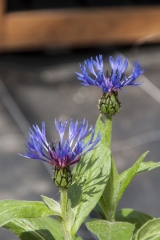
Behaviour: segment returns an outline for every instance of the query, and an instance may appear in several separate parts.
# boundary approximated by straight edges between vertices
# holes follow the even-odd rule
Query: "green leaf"
[[[137,171],[137,173],[148,171],[150,171],[156,168],[160,167],[160,162],[154,162],[150,161],[148,162],[142,162],[139,167]]]
[[[97,235],[100,240],[131,240],[132,238],[133,233],[134,229],[134,225],[129,223],[119,222],[109,222],[105,220],[93,220],[91,221],[86,223],[87,227],[90,231],[96,235]]]
[[[89,152],[80,160],[76,166],[73,171],[74,174],[80,176],[74,184],[69,188],[68,192],[68,196],[71,201],[72,207],[76,216],[75,221],[72,228],[72,235],[74,236],[82,223],[97,203],[103,192],[109,177],[110,169],[110,150],[106,148],[102,143],[100,146],[96,148],[93,153]]]
[[[106,119],[103,119],[103,115],[101,114],[100,114],[97,120],[95,127],[95,136],[99,133],[100,133],[102,137],[101,138],[101,144],[102,142],[105,146],[108,141],[108,126],[106,124]],[[92,134],[88,135],[85,139],[85,143],[86,142],[90,139],[91,135]]]
[[[154,219],[149,221],[140,228],[136,233],[134,237],[134,240],[159,240],[160,238],[160,218],[156,218],[158,219]]]
[[[50,209],[53,211],[53,215],[61,216],[61,209],[60,204],[56,201],[52,199],[45,196],[41,196],[44,201],[49,208]]]
[[[46,227],[50,232],[55,239],[56,240],[64,240],[63,234],[61,228],[60,224],[56,219],[49,217],[43,217],[42,222],[43,220],[43,222]]]
[[[117,198],[119,193],[120,185],[119,177],[114,161],[113,157],[111,163],[111,170],[109,180],[106,187],[100,200],[100,202],[102,205],[104,211],[107,217],[107,219],[111,221],[114,220],[114,217],[117,205]]]
[[[106,216],[103,210],[102,206],[100,202],[98,202],[95,207],[94,210],[98,213],[101,218],[102,219],[106,219]]]
[[[133,209],[122,209],[118,211],[117,210],[115,217],[117,222],[118,221],[123,222],[127,222],[131,223],[135,225],[137,231],[142,225],[143,225],[150,220],[151,220],[154,218],[145,213],[138,211],[137,211]]]
[[[84,240],[82,238],[78,236],[78,237],[75,238],[75,240]]]
[[[137,172],[138,169],[141,163],[145,157],[147,155],[148,151],[143,154],[141,156],[132,167],[128,169],[121,174],[120,175],[120,183],[121,185],[117,200],[117,202],[119,201],[128,185],[129,185],[131,181]]]
[[[33,201],[26,201],[8,200],[2,200],[4,201],[0,201],[0,226],[1,226],[5,224],[15,218],[36,218],[46,216],[53,215],[53,213],[43,202]]]
[[[46,225],[43,221],[43,218],[32,218],[26,219],[28,218],[23,218],[21,219],[14,219],[9,222],[5,225],[3,227],[9,230],[22,240],[55,240],[55,239],[50,232],[46,227]]]

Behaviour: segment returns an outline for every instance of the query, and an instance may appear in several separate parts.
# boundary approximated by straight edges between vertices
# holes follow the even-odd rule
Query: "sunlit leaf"
[[[125,190],[130,183],[133,178],[137,172],[138,169],[141,163],[147,154],[149,152],[145,152],[145,153],[141,155],[141,156],[132,167],[128,169],[121,174],[120,175],[120,181],[121,185],[118,197],[117,201],[118,200],[122,197],[122,196]]]
[[[89,214],[93,208],[94,208],[103,192],[109,177],[111,165],[111,159],[110,150],[102,143],[105,141],[101,141],[97,148],[92,151],[87,153],[76,165],[72,173],[77,177],[75,183],[69,188],[68,195],[71,201],[72,207],[76,216],[75,221],[72,228],[72,236],[76,233],[82,223]],[[100,117],[96,124],[96,130],[102,134],[102,140],[106,137],[103,133],[105,129],[105,125]]]
[[[148,171],[150,171],[156,168],[160,167],[160,162],[154,162],[150,161],[148,162],[142,162],[139,167],[137,171],[137,173]]]
[[[61,211],[60,204],[53,199],[49,198],[45,196],[41,196],[44,201],[49,208],[53,211],[53,215],[61,216]]]
[[[20,219],[14,219],[9,222],[5,225],[3,227],[9,230],[22,240],[55,240],[55,239],[51,233],[46,227],[46,224],[43,223],[43,218],[24,218]]]
[[[33,201],[26,201],[8,200],[2,200],[4,201],[0,201],[0,226],[4,225],[5,224],[15,218],[38,218],[40,217],[53,215],[53,213],[43,202]]]
[[[109,179],[106,187],[100,200],[100,202],[106,215],[108,220],[114,220],[114,216],[118,201],[117,202],[117,197],[119,193],[120,185],[119,177],[114,161],[113,157],[111,163],[111,170]]]
[[[134,224],[136,228],[137,229],[138,229],[143,225],[150,220],[151,220],[154,218],[145,213],[138,211],[137,211],[133,209],[122,209],[116,212],[116,214],[115,219],[116,217],[116,221],[124,222],[128,222]]]
[[[86,223],[87,227],[90,231],[96,235],[97,235],[100,240],[131,240],[132,238],[133,233],[134,229],[134,225],[129,223],[119,222],[109,222],[105,220],[93,220],[91,221]]]
[[[146,240],[144,239],[151,240],[159,240],[160,238],[160,218],[156,218],[158,219],[154,219],[149,221],[142,226],[136,233],[134,237],[134,240]]]

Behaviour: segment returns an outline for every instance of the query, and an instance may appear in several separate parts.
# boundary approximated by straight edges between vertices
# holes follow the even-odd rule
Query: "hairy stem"
[[[62,219],[61,226],[63,230],[64,235],[64,239],[67,240],[72,240],[70,233],[70,232],[67,228],[67,204],[68,200],[67,193],[67,189],[60,188],[61,198],[61,207]]]
[[[112,130],[112,116],[108,116],[107,114],[106,119],[106,129],[105,133],[107,136],[107,140],[106,144],[108,148],[111,148],[111,144]]]

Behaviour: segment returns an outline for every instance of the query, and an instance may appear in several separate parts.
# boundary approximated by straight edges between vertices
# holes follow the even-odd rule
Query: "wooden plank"
[[[6,0],[0,0],[0,18],[3,17],[3,16],[5,12],[6,4]]]
[[[4,34],[3,29],[4,31],[3,23],[4,25],[4,17],[6,5],[6,0],[0,0],[0,42],[3,42],[4,40]]]
[[[85,9],[42,11],[16,12],[14,13],[6,14],[3,25],[4,29],[4,41],[0,41],[0,50],[6,50],[28,48],[37,48],[51,46],[57,47],[58,46],[72,46],[76,47],[83,46],[95,46],[101,44],[132,44],[139,39],[149,35],[160,34],[160,6],[151,7],[120,7],[97,9]],[[156,41],[160,41],[159,37]]]

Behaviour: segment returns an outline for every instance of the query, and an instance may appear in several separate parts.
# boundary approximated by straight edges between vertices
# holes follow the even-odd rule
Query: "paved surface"
[[[58,190],[54,186],[48,171],[41,162],[32,160],[25,159],[17,155],[18,152],[24,153],[25,140],[22,131],[27,134],[28,124],[40,123],[45,120],[47,128],[48,140],[57,136],[53,126],[54,119],[62,117],[64,119],[72,117],[74,119],[88,119],[90,124],[94,124],[98,116],[97,101],[100,95],[100,91],[94,87],[86,88],[80,85],[76,78],[74,72],[79,70],[78,63],[83,61],[86,57],[94,56],[101,52],[104,56],[106,71],[109,67],[108,62],[108,55],[116,56],[118,50],[110,49],[102,49],[77,51],[73,52],[65,52],[49,54],[39,53],[16,54],[0,55],[0,76],[12,97],[19,107],[27,120],[24,125],[22,116],[19,117],[18,124],[21,125],[21,132],[17,124],[17,109],[13,110],[15,106],[10,105],[6,100],[6,92],[2,85],[1,93],[4,95],[0,104],[0,149],[1,153],[0,160],[1,164],[0,173],[0,199],[8,198],[15,199],[40,200],[40,195],[45,195],[51,197],[59,198]],[[154,100],[154,92],[151,87],[147,87],[149,94],[143,88],[137,87],[128,87],[125,92],[120,92],[119,97],[122,103],[122,109],[120,113],[114,117],[113,126],[113,139],[112,148],[117,166],[120,172],[133,164],[144,151],[151,150],[145,160],[149,160],[160,161],[160,110],[158,99]],[[160,217],[160,205],[159,201],[160,195],[160,168],[153,171],[136,176],[124,195],[123,199],[120,201],[119,208],[125,207],[134,208],[138,210],[144,211],[156,217]],[[145,76],[158,88],[160,88],[160,46],[149,46],[132,51],[128,48],[124,48],[119,49],[124,55],[128,57],[132,64],[134,60],[138,60],[145,69]],[[0,230],[0,239],[13,240],[18,239],[10,233],[4,230]],[[86,233],[83,227],[80,233],[85,240],[94,239],[91,235]],[[10,107],[6,109],[7,103]]]

